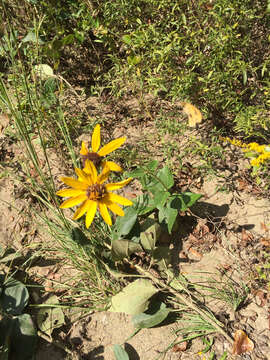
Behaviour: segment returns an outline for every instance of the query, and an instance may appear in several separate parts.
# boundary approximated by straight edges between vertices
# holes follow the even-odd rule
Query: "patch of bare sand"
[[[100,312],[92,315],[88,318],[76,324],[72,329],[70,336],[71,343],[80,343],[80,351],[85,359],[98,359],[115,360],[113,349],[113,344],[121,344],[135,331],[131,321],[131,316],[123,313]],[[169,325],[160,327],[148,329],[144,329],[139,332],[132,338],[126,341],[124,346],[131,359],[135,360],[139,359],[144,360],[157,358],[160,354],[175,338],[172,331],[175,325]],[[179,358],[175,353],[170,353],[165,356],[167,360],[175,360]]]

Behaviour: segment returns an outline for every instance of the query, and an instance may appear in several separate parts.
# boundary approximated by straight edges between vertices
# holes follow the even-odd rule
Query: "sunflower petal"
[[[101,125],[97,124],[94,129],[92,136],[92,140],[91,144],[92,150],[93,152],[97,152],[100,146],[100,126]]]
[[[110,170],[111,171],[122,172],[123,170],[119,165],[111,161],[104,161],[102,164],[102,166],[107,166]]]
[[[85,193],[85,190],[75,189],[64,189],[60,190],[55,194],[61,197],[75,197],[81,195]]]
[[[120,182],[116,183],[110,183],[105,185],[106,190],[109,191],[116,190],[121,188],[128,184],[132,179],[133,178],[129,178],[127,179],[126,179]]]
[[[82,190],[86,190],[87,189],[89,185],[78,180],[71,178],[67,177],[63,177],[59,179],[66,184],[74,189]]]
[[[110,142],[104,146],[98,151],[98,155],[103,156],[105,156],[118,148],[126,141],[126,137],[122,137],[114,140]]]
[[[76,220],[83,216],[87,211],[90,204],[89,205],[90,200],[87,199],[87,200],[83,202],[80,206],[75,212],[73,218],[73,220]]]
[[[85,222],[86,226],[86,228],[89,228],[95,216],[97,208],[97,202],[95,201],[91,201],[91,202],[87,211]]]
[[[107,207],[114,213],[119,216],[124,216],[124,212],[122,208],[116,204],[112,202],[108,202],[108,203],[106,202]]]
[[[84,141],[82,141],[82,143],[80,153],[82,155],[86,155],[90,152],[89,151]]]
[[[105,165],[102,170],[101,174],[99,175],[97,179],[97,183],[102,184],[107,180],[110,173],[110,171],[109,167],[105,164]]]
[[[82,183],[87,183],[88,185],[92,185],[91,179],[92,178],[88,175],[82,170],[78,168],[75,168],[75,171],[80,181],[84,182]]]
[[[112,224],[112,222],[111,217],[108,211],[107,206],[104,201],[99,201],[99,210],[102,217],[106,224],[107,223],[110,227]]]
[[[95,184],[97,181],[97,171],[95,166],[93,162],[88,159],[87,158],[85,162],[85,166],[83,170],[83,171],[90,176],[90,180],[92,184]]]
[[[60,205],[60,208],[64,209],[65,208],[69,208],[75,206],[79,204],[87,199],[87,195],[85,194],[80,195],[66,200]]]
[[[106,196],[106,200],[107,199],[111,202],[121,204],[119,205],[129,206],[133,205],[133,202],[126,198],[117,194],[112,193],[108,193]]]

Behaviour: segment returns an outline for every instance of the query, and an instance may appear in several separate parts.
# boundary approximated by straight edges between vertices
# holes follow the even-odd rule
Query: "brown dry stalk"
[[[171,292],[172,294],[187,306],[191,309],[193,310],[214,327],[217,331],[218,332],[224,336],[229,343],[233,345],[233,340],[225,331],[221,325],[219,325],[219,321],[218,320],[214,320],[211,315],[197,306],[197,305],[192,298],[179,293],[172,287],[156,277],[150,272],[149,271],[142,268],[141,266],[132,264],[129,260],[125,259],[126,261],[134,266],[140,274],[145,276],[145,275],[149,278],[157,285],[164,290]],[[189,293],[188,289],[182,284],[181,285],[186,292]]]

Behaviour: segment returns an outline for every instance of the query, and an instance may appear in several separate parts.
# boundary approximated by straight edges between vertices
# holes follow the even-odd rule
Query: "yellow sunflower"
[[[99,124],[95,126],[92,136],[91,147],[91,151],[89,151],[85,143],[86,142],[82,142],[80,153],[82,156],[83,164],[85,164],[86,159],[91,160],[97,168],[100,164],[103,168],[106,166],[112,171],[122,171],[121,167],[115,163],[111,161],[103,161],[103,157],[107,155],[112,152],[118,148],[126,141],[126,137],[122,137],[114,140],[110,142],[104,146],[100,148],[101,137],[100,136],[100,126]]]
[[[110,170],[106,165],[98,176],[96,168],[92,161],[86,158],[84,169],[75,168],[78,179],[66,177],[61,178],[62,183],[63,182],[72,188],[60,190],[56,194],[61,197],[70,197],[60,205],[60,208],[69,208],[81,204],[74,214],[73,219],[76,220],[86,214],[85,224],[88,229],[90,226],[98,209],[103,219],[108,225],[112,225],[112,221],[108,209],[117,215],[124,216],[124,211],[118,204],[126,206],[130,206],[134,203],[124,197],[111,192],[111,191],[119,189],[128,184],[133,179],[131,178],[115,183],[103,184],[108,178]]]

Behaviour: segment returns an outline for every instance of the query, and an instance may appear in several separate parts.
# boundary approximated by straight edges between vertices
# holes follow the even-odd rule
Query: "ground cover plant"
[[[208,175],[222,180],[216,186],[216,193],[233,193],[233,200],[242,201],[236,193],[247,192],[265,199],[269,198],[269,51],[269,14],[266,2],[232,1],[122,1],[68,1],[63,4],[47,1],[1,1],[0,78],[1,133],[1,181],[12,181],[15,199],[25,201],[19,212],[25,216],[11,237],[26,261],[16,263],[16,256],[2,261],[1,326],[10,329],[1,345],[7,359],[12,359],[14,347],[9,334],[25,334],[21,327],[28,326],[31,342],[31,351],[35,351],[35,332],[29,314],[21,314],[28,302],[28,289],[32,297],[26,310],[33,316],[38,336],[66,351],[65,358],[83,358],[87,355],[75,343],[66,341],[74,323],[98,311],[129,313],[134,329],[112,347],[115,359],[132,359],[136,355],[125,344],[140,335],[143,330],[175,323],[174,336],[153,358],[185,357],[223,359],[249,352],[254,359],[267,357],[267,339],[263,341],[241,313],[258,296],[261,308],[269,309],[269,220],[266,202],[262,207],[261,233],[249,231],[249,224],[226,223],[226,204],[213,209],[219,213],[206,216],[206,222],[200,222],[209,205],[202,187]],[[235,279],[201,271],[196,278],[190,269],[185,272],[183,263],[188,262],[195,267],[204,254],[219,246],[234,255],[242,267],[243,253],[236,253],[242,247],[250,254],[241,270],[246,274]],[[10,315],[5,309],[8,278],[21,290],[10,295],[20,304],[20,311]],[[36,262],[42,269],[48,261],[52,266],[47,274],[34,270]],[[229,231],[238,234],[236,244],[229,244]],[[218,271],[224,275],[233,265],[224,263]],[[189,351],[197,340],[200,347],[192,356]],[[10,252],[9,237],[4,251]],[[218,349],[217,344],[220,339],[224,346]],[[89,357],[97,354],[91,350]]]

